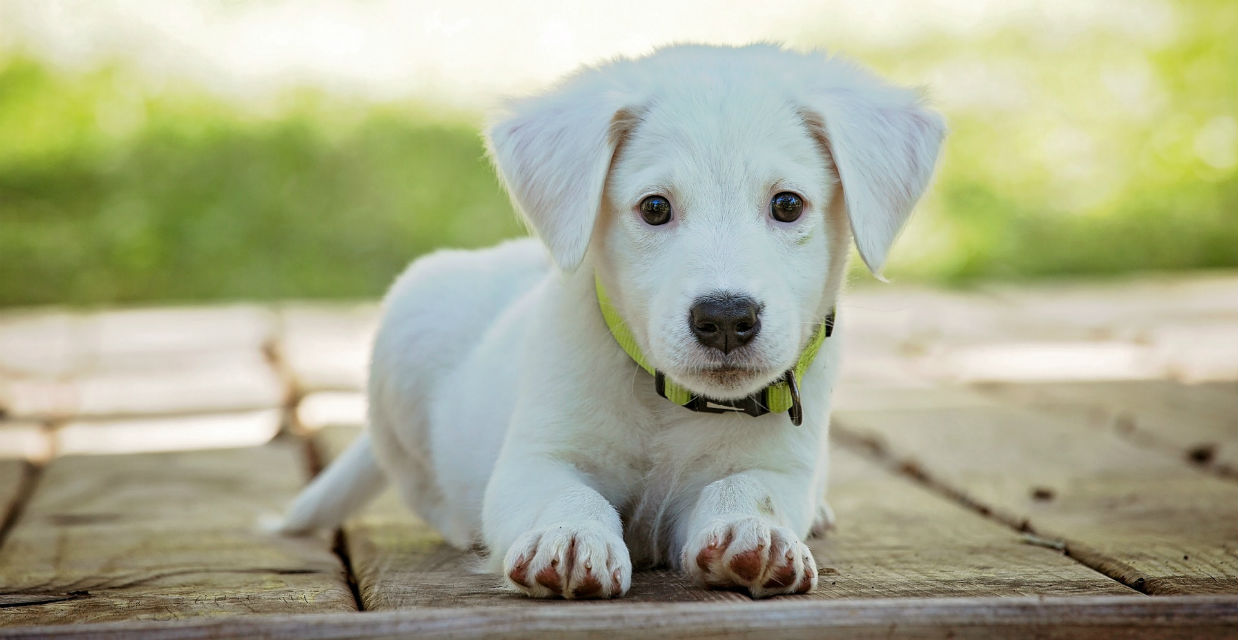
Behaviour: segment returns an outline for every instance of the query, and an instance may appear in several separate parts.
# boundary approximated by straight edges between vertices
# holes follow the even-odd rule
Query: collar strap
[[[721,401],[696,395],[668,378],[650,365],[639,348],[634,337],[609,299],[599,278],[595,274],[595,287],[600,309],[609,331],[619,345],[632,360],[655,378],[655,388],[658,394],[676,404],[694,411],[715,413],[742,412],[754,417],[770,413],[787,412],[795,426],[802,424],[803,412],[799,391],[799,383],[808,367],[813,361],[825,339],[832,335],[835,317],[833,309],[821,322],[794,367],[786,371],[781,379],[746,397],[737,400]]]

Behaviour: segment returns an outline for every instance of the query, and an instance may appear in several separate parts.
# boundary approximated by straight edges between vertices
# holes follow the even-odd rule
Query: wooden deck
[[[992,287],[953,293],[895,285],[853,291],[839,313],[848,328],[847,360],[836,397],[831,498],[840,526],[814,545],[821,586],[812,594],[755,602],[733,592],[699,590],[667,570],[637,573],[628,599],[604,602],[533,601],[503,591],[497,577],[476,572],[471,554],[452,550],[387,494],[333,536],[294,540],[266,534],[260,523],[276,516],[307,479],[356,435],[365,405],[359,393],[376,306],[241,306],[76,313],[42,310],[0,313],[0,637],[334,638],[639,635],[647,637],[1004,637],[1238,637],[1238,274],[1219,273],[1090,284]]]

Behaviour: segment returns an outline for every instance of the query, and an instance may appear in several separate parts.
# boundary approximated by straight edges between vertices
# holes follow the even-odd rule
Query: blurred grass
[[[377,296],[412,257],[441,246],[482,246],[523,232],[488,165],[475,126],[383,108],[351,110],[311,96],[267,119],[245,116],[205,98],[153,98],[125,93],[123,74],[115,68],[72,78],[58,76],[29,60],[11,59],[0,69],[0,249],[0,304],[91,303],[247,298]]]
[[[377,296],[410,259],[435,247],[480,247],[523,232],[486,161],[472,116],[434,113],[411,105],[359,105],[306,92],[267,113],[255,114],[195,92],[145,92],[125,70],[114,66],[76,73],[54,71],[27,57],[0,58],[0,305]],[[934,70],[954,80],[974,72],[978,101],[947,109],[951,130],[935,185],[897,251],[889,275],[902,279],[957,284],[984,278],[1018,278],[1238,266],[1238,172],[1233,161],[1238,98],[1238,3],[1202,1],[1180,4],[1178,36],[1150,45],[1122,32],[1087,34],[1062,47],[1035,40],[1032,31],[992,33],[981,42],[922,41],[861,57],[897,79],[930,78]]]
[[[1117,274],[1132,271],[1235,267],[1238,263],[1238,37],[1238,4],[1227,0],[1188,0],[1167,5],[1166,26],[1128,25],[1117,19],[1108,27],[1067,35],[1034,23],[961,42],[940,39],[916,42],[874,54],[874,64],[900,78],[936,78],[944,84],[961,81],[968,101],[947,110],[950,129],[935,183],[907,235],[916,239],[901,244],[890,272],[901,277],[959,284],[978,279]]]

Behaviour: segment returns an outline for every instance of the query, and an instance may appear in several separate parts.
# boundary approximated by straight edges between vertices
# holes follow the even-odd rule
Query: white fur
[[[477,252],[438,252],[414,263],[388,294],[373,356],[370,387],[372,452],[410,506],[456,546],[483,544],[512,586],[534,596],[617,596],[629,588],[633,563],[679,566],[703,585],[742,587],[755,596],[805,591],[816,585],[815,561],[801,539],[829,524],[825,497],[829,400],[844,317],[800,383],[806,417],[797,429],[783,413],[763,416],[693,413],[656,395],[651,378],[619,348],[603,322],[593,290],[596,273],[651,364],[696,393],[731,400],[760,389],[791,367],[840,292],[851,235],[871,269],[877,272],[932,172],[944,125],[911,91],[892,87],[847,62],[760,45],[742,48],[682,46],[581,71],[544,95],[514,102],[487,132],[490,152],[509,193],[542,243],[524,239]],[[688,310],[695,298],[718,289],[748,295],[763,305],[759,336],[728,354],[699,345],[687,325]],[[285,527],[289,532],[334,524],[346,514],[341,505],[374,488],[364,440],[299,498]],[[769,199],[781,191],[796,191],[806,203],[801,219],[787,224],[769,217]],[[666,197],[675,209],[671,223],[654,227],[642,221],[637,206],[648,194]]]

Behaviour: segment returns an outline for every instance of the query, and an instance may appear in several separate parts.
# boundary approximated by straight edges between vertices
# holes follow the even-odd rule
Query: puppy
[[[739,48],[678,46],[580,71],[543,95],[513,102],[487,129],[488,151],[507,189],[539,240],[518,240],[480,251],[443,251],[417,260],[387,294],[369,376],[370,429],[295,501],[283,527],[288,533],[333,526],[391,479],[408,505],[455,546],[485,545],[491,565],[514,588],[534,597],[616,597],[628,591],[634,566],[672,565],[705,587],[741,589],[756,597],[806,592],[816,587],[817,567],[804,538],[829,526],[832,515],[825,501],[830,393],[840,354],[833,315],[852,241],[875,274],[932,173],[945,125],[912,91],[887,85],[867,71],[841,60],[762,45]]]

